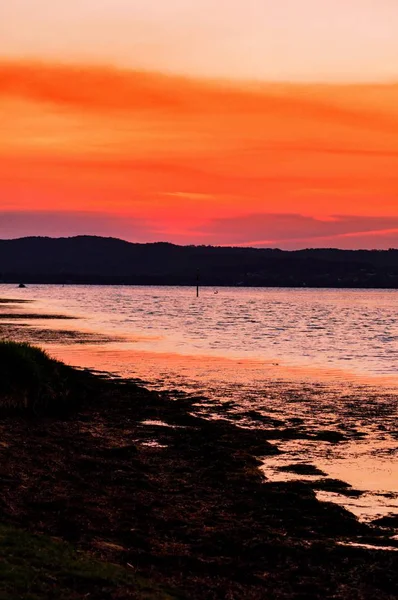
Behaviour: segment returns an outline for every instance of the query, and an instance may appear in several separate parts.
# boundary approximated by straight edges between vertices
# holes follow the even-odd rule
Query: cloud
[[[333,216],[327,219],[319,219],[314,217],[297,214],[251,214],[240,217],[213,219],[204,226],[195,230],[197,236],[207,240],[208,244],[268,246],[287,248],[314,247],[318,246],[354,247],[360,247],[364,243],[373,247],[389,247],[393,245],[398,246],[398,217],[338,216]]]
[[[338,84],[330,85],[308,84],[253,84],[249,82],[205,79],[172,75],[156,72],[122,69],[108,66],[84,64],[63,64],[39,62],[9,61],[0,59],[0,95],[17,97],[43,103],[53,103],[80,110],[119,111],[133,112],[139,110],[163,112],[170,111],[176,116],[187,114],[210,114],[225,115],[229,113],[262,116],[288,117],[295,120],[335,120],[343,124],[385,129],[389,126],[394,126],[397,113],[398,84]]]
[[[30,211],[26,212],[10,211],[0,211],[0,238],[14,238],[28,236],[37,236],[66,237],[76,235],[99,235],[107,237],[115,237],[134,242],[142,242],[167,241],[179,244],[193,244],[234,245],[264,247],[278,247],[284,249],[292,249],[309,247],[368,248],[384,249],[391,247],[398,247],[398,218],[383,217],[335,216],[328,219],[321,219],[295,214],[254,214],[241,217],[213,219],[198,226],[173,220],[167,221],[155,214],[152,218],[143,219],[132,216],[94,212],[62,211],[58,212],[46,211]]]
[[[37,102],[63,105],[72,109],[109,111],[122,110],[131,111],[153,106],[160,110],[168,107],[179,108],[181,104],[175,87],[180,79],[163,76],[159,74],[149,74],[142,72],[131,72],[103,66],[61,65],[42,63],[0,62],[0,94],[4,96],[12,96]]]
[[[0,211],[0,237],[5,239],[29,236],[40,236],[63,237],[78,235],[98,235],[108,237],[117,237],[139,242],[156,241],[157,234],[146,221],[132,217],[127,218],[117,215],[85,212],[67,211],[54,212],[46,211],[29,211],[25,212],[9,211]]]

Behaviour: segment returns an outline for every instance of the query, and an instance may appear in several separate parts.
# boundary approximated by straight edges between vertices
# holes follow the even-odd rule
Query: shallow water
[[[77,315],[81,319],[70,321],[27,321],[31,328],[35,326],[101,335],[94,345],[92,337],[70,337],[66,346],[56,334],[45,344],[52,354],[72,364],[104,370],[140,380],[157,389],[173,390],[177,399],[179,390],[211,401],[198,400],[197,411],[215,417],[215,406],[228,402],[228,414],[239,426],[272,428],[266,418],[282,421],[279,438],[275,436],[275,443],[284,453],[264,461],[264,473],[270,479],[319,479],[278,470],[283,466],[300,463],[316,465],[330,477],[343,480],[366,493],[356,498],[330,492],[317,492],[320,498],[340,502],[363,519],[398,511],[397,419],[398,415],[398,290],[344,290],[204,288],[196,299],[194,289],[167,287],[31,286],[22,290],[2,285],[0,296],[35,300],[34,304],[7,306],[7,311],[50,312]],[[340,438],[321,439],[320,430],[339,434]],[[247,415],[254,409],[258,415]],[[291,438],[286,440],[287,427]]]
[[[184,287],[96,286],[29,286],[25,291],[2,285],[0,295],[38,299],[44,311],[50,309],[65,311],[84,316],[87,327],[103,332],[124,335],[131,339],[136,348],[168,352],[279,361],[287,365],[339,369],[362,375],[397,376],[398,340],[398,290],[349,290],[266,288],[203,288],[198,299],[193,288]]]

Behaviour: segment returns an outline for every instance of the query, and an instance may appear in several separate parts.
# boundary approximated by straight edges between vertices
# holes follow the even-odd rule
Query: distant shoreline
[[[68,286],[102,286],[115,287],[119,286],[128,287],[175,287],[196,288],[196,285],[191,283],[179,283],[149,282],[144,283],[136,282],[132,283],[128,282],[110,282],[97,280],[89,281],[84,281],[78,280],[65,282],[61,280],[40,280],[32,279],[28,277],[22,278],[15,277],[14,280],[0,281],[0,285],[18,285],[21,281],[26,285],[43,285]],[[262,289],[275,289],[279,288],[299,290],[312,289],[361,290],[398,290],[398,284],[393,286],[379,286],[331,285],[329,286],[325,285],[321,286],[315,285],[288,285],[280,284],[276,285],[272,284],[266,285],[247,285],[207,283],[201,285],[200,288],[220,288],[249,289],[253,288]]]
[[[9,283],[34,283],[118,285],[152,285],[211,286],[340,288],[373,289],[398,289],[398,250],[341,250],[324,248],[287,251],[267,248],[205,246],[179,246],[168,243],[151,243],[145,244],[131,243],[118,239],[93,236],[79,236],[68,238],[48,238],[34,237],[0,241],[0,280]]]

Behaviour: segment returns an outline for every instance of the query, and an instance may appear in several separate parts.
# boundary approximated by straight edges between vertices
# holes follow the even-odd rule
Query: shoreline
[[[336,370],[289,368],[271,361],[242,358],[166,353],[126,348],[118,339],[79,327],[75,331],[71,312],[51,322],[49,314],[30,310],[29,306],[34,300],[2,299],[0,303],[0,330],[8,339],[37,344],[45,349],[55,358],[70,365],[106,373],[116,379],[125,378],[146,386],[151,390],[169,393],[175,398],[196,398],[194,414],[210,419],[217,418],[217,412],[222,406],[223,417],[238,426],[254,430],[259,429],[283,450],[276,461],[265,460],[262,468],[274,482],[280,482],[301,479],[307,484],[318,483],[311,473],[301,473],[304,453],[308,453],[308,459],[330,479],[344,480],[359,491],[356,496],[346,494],[343,488],[317,492],[318,496],[347,508],[365,522],[398,511],[398,491],[393,473],[387,474],[391,438],[394,434],[393,423],[388,425],[389,439],[377,448],[377,436],[369,430],[370,423],[356,421],[361,416],[352,412],[348,405],[366,400],[363,410],[386,410],[382,407],[387,401],[394,409],[396,389],[386,378],[343,378],[344,372],[336,379]],[[334,407],[341,397],[345,399],[335,415]],[[319,413],[318,396],[322,396],[323,414]],[[9,321],[8,314],[12,306],[15,318]],[[62,318],[73,325],[66,330]],[[346,416],[341,423],[336,417],[337,413]],[[359,453],[365,453],[359,461],[352,458]],[[386,431],[385,422],[380,431],[381,439]],[[268,425],[278,421],[278,427],[271,429]],[[130,376],[133,371],[140,373],[140,377]],[[160,375],[153,370],[158,367],[161,371]],[[41,324],[36,315],[44,318]],[[233,390],[227,382],[233,382]]]
[[[177,352],[168,344],[157,343],[155,350],[147,346],[153,341],[162,341],[162,334],[157,332],[154,336],[150,332],[131,335],[119,327],[115,329],[107,327],[103,322],[101,328],[87,325],[87,315],[78,315],[78,308],[64,312],[62,302],[58,301],[49,305],[41,306],[42,298],[28,300],[23,297],[13,300],[13,310],[22,309],[21,316],[13,315],[8,324],[11,340],[17,335],[20,340],[35,343],[47,343],[55,345],[58,338],[63,346],[68,340],[70,344],[77,343],[96,350],[101,344],[112,345],[112,350],[120,349],[122,353],[141,354],[150,358],[154,356],[170,359],[180,357],[188,361],[197,360],[222,361],[263,365],[269,373],[270,377],[286,380],[296,379],[300,381],[319,382],[349,381],[359,385],[382,386],[398,391],[398,376],[388,370],[380,374],[377,369],[370,372],[362,364],[350,368],[350,363],[337,363],[332,366],[326,362],[319,361],[316,356],[306,360],[297,361],[297,355],[293,356],[274,353],[265,356],[249,355],[241,353],[212,350],[207,353],[204,349],[182,348]],[[36,320],[31,317],[29,307],[31,303],[40,304]],[[5,309],[5,305],[0,305],[0,325],[2,320],[1,310]],[[79,324],[82,320],[86,322],[84,328]],[[40,328],[40,319],[45,327]],[[303,288],[293,288],[301,292]],[[56,314],[61,309],[62,315]],[[75,329],[74,321],[78,322]],[[352,287],[352,291],[359,291]]]
[[[93,334],[92,342],[88,333],[82,332],[77,333],[83,337],[82,345],[75,349],[78,353],[87,351],[87,345],[94,353],[99,352],[134,356],[157,357],[170,362],[187,361],[188,363],[200,360],[206,362],[216,364],[228,363],[232,365],[255,365],[267,368],[266,378],[281,381],[296,381],[300,383],[312,382],[321,384],[348,382],[353,385],[375,388],[381,385],[387,391],[398,391],[398,377],[386,375],[372,375],[331,367],[316,367],[305,365],[288,364],[283,362],[276,362],[276,360],[247,357],[227,356],[220,354],[206,354],[200,353],[194,354],[148,350],[141,348],[137,350],[123,345],[124,340],[117,340],[104,336],[104,343],[113,344],[103,348],[99,347],[102,342],[100,334]],[[64,345],[63,341],[58,344],[52,340],[47,349],[60,350]],[[137,336],[137,340],[145,339],[145,336]],[[57,329],[52,332],[57,334]],[[98,335],[98,340],[93,337]],[[87,335],[87,341],[83,338]],[[131,342],[132,347],[135,341]],[[119,376],[119,372],[114,375]]]
[[[398,555],[394,551],[376,550],[377,546],[384,547],[392,529],[361,524],[351,514],[335,505],[318,501],[310,486],[303,482],[277,484],[268,482],[259,471],[260,457],[277,455],[278,450],[261,430],[249,431],[237,427],[221,418],[212,422],[192,415],[193,400],[174,401],[165,395],[149,391],[126,380],[111,380],[81,371],[90,382],[92,396],[68,419],[8,417],[0,422],[3,448],[3,522],[63,539],[101,559],[124,565],[132,564],[138,573],[180,590],[186,598],[293,598],[307,589],[310,570],[312,598],[326,598],[332,588],[336,590],[335,598],[354,597],[359,569],[362,577],[362,598],[391,598],[398,590]],[[389,591],[371,581],[366,583],[368,569],[381,570],[389,579]],[[343,544],[371,544],[373,550]]]
[[[359,522],[353,514],[333,503],[318,501],[316,490],[355,497],[359,492],[343,482],[326,477],[309,462],[303,462],[299,480],[275,482],[267,478],[264,460],[280,457],[280,439],[301,441],[299,427],[247,408],[246,417],[259,423],[260,428],[246,429],[231,417],[229,402],[217,404],[206,398],[190,397],[176,389],[162,392],[150,390],[127,379],[110,377],[83,369],[70,369],[88,390],[86,400],[68,416],[27,418],[23,416],[6,416],[0,420],[2,464],[2,523],[63,540],[99,559],[122,565],[160,585],[179,590],[179,597],[195,600],[253,599],[328,598],[393,599],[398,593],[398,516],[369,524]],[[317,443],[338,443],[329,432],[318,430]],[[131,598],[130,590],[114,598]],[[209,420],[206,415],[206,405],[214,417]],[[313,481],[304,480],[307,473],[315,476]],[[198,400],[204,413],[198,415]]]

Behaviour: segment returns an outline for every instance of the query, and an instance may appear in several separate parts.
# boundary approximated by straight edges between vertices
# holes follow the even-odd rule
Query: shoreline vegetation
[[[223,407],[217,407],[211,420],[194,413],[199,399],[150,391],[133,382],[73,368],[52,359],[41,350],[24,343],[0,342],[0,482],[2,487],[0,529],[0,598],[49,598],[226,599],[377,599],[393,600],[398,594],[398,541],[392,538],[397,526],[396,517],[370,524],[359,523],[351,513],[332,503],[318,501],[313,490],[333,487],[357,493],[342,482],[324,479],[321,471],[316,486],[305,481],[269,483],[260,470],[261,458],[279,453],[278,447],[272,441],[272,422],[267,430],[241,428],[226,420]]]

